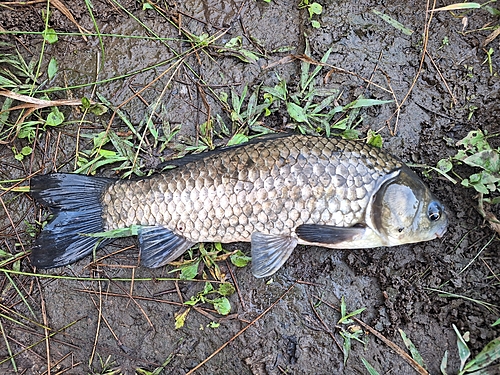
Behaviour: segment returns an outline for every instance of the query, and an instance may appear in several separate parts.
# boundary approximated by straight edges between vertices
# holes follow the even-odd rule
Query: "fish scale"
[[[344,227],[352,226],[363,220],[364,210],[380,178],[403,165],[400,161],[366,145],[336,138],[324,138],[298,135],[250,144],[218,153],[144,180],[132,181],[119,181],[109,186],[104,193],[102,216],[105,222],[105,229],[110,230],[136,225],[162,225],[193,242],[225,242],[248,241],[252,233],[257,231],[265,234],[290,235],[294,228],[302,224],[325,224]]]
[[[175,168],[148,178],[135,180],[117,180],[79,175],[58,173],[32,177],[30,191],[36,200],[52,209],[53,216],[36,240],[32,248],[31,261],[35,267],[48,268],[70,264],[91,253],[93,249],[104,246],[107,238],[125,234],[138,236],[141,264],[147,267],[159,267],[176,259],[196,242],[226,242],[246,241],[251,243],[252,271],[256,277],[270,276],[281,267],[298,244],[350,249],[397,245],[434,239],[443,235],[447,227],[447,216],[444,209],[417,175],[395,157],[360,142],[300,135],[279,136],[172,161]]]

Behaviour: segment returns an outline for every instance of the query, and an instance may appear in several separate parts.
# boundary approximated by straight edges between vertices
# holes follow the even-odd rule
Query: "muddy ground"
[[[70,267],[37,272],[41,274],[99,278],[103,281],[47,278],[9,273],[0,275],[1,300],[0,372],[29,374],[56,373],[78,374],[105,373],[105,368],[132,375],[138,367],[153,370],[169,359],[163,374],[186,374],[215,352],[214,356],[194,372],[198,374],[368,374],[360,358],[364,358],[381,374],[417,374],[403,358],[370,332],[360,335],[364,343],[354,342],[348,360],[344,362],[338,325],[340,298],[345,297],[348,311],[366,307],[360,319],[400,347],[405,348],[398,330],[403,330],[418,349],[430,374],[439,374],[442,356],[448,350],[448,374],[457,374],[459,363],[454,325],[463,333],[469,332],[469,345],[474,355],[500,333],[500,327],[490,327],[500,317],[497,307],[487,308],[476,301],[500,305],[498,239],[476,210],[474,192],[433,174],[425,180],[446,206],[450,221],[448,233],[439,240],[394,248],[344,251],[299,247],[273,279],[254,279],[249,267],[237,268],[225,260],[218,264],[240,291],[230,297],[232,312],[224,318],[204,304],[190,311],[182,328],[174,329],[175,315],[187,309],[180,304],[201,290],[203,282],[162,280],[176,275],[170,266],[155,270],[137,267],[137,251],[133,238],[118,241],[99,252],[99,256],[126,249],[92,265],[90,256]],[[48,24],[60,33],[58,43],[45,44],[39,90],[60,86],[73,88],[49,93],[50,100],[87,97],[100,102],[98,94],[120,109],[134,127],[148,116],[148,104],[159,102],[153,124],[182,128],[164,150],[149,144],[141,163],[148,168],[179,152],[177,145],[200,144],[196,137],[201,124],[218,115],[229,124],[229,116],[213,93],[276,85],[280,76],[293,92],[299,85],[300,61],[289,56],[303,54],[308,40],[312,58],[319,61],[329,48],[333,49],[326,63],[344,70],[322,69],[317,84],[322,88],[338,89],[338,102],[345,105],[360,96],[402,102],[409,90],[413,88],[396,116],[397,103],[362,110],[361,136],[369,129],[381,131],[385,148],[408,163],[433,165],[455,151],[453,144],[477,128],[496,134],[500,120],[499,37],[485,47],[481,44],[500,20],[483,9],[466,12],[435,12],[429,23],[428,38],[425,33],[429,15],[424,1],[321,1],[322,13],[313,17],[321,26],[313,29],[306,9],[298,9],[298,1],[281,0],[157,2],[164,14],[143,7],[141,1],[91,1],[96,24],[103,35],[104,55],[97,36],[62,35],[79,29],[53,2]],[[73,171],[75,150],[88,146],[83,139],[76,145],[76,134],[93,134],[109,127],[124,135],[129,129],[120,117],[84,115],[77,108],[61,108],[70,123],[39,133],[33,154],[18,162],[10,148],[21,149],[28,141],[16,139],[1,145],[0,181],[24,178],[36,172]],[[20,53],[27,60],[39,61],[46,3],[21,4],[0,3],[0,26],[7,31],[39,32],[1,35],[2,53]],[[30,225],[40,218],[40,210],[25,193],[1,193],[0,250],[14,254],[30,249]],[[175,54],[191,50],[193,44],[186,41],[175,25],[194,35],[218,35],[217,42],[184,57],[184,64],[174,65]],[[240,35],[243,47],[258,54],[259,60],[247,63],[217,47]],[[64,2],[79,26],[95,32],[94,23],[84,2]],[[262,126],[278,130],[292,127],[290,118],[283,109],[262,120]],[[413,31],[409,36],[373,13],[373,9],[388,15]],[[51,81],[45,74],[50,57],[56,57],[60,69]],[[19,265],[22,272],[34,272],[26,256]],[[250,252],[247,244],[231,244],[226,249]],[[98,175],[114,175],[110,165],[99,170]],[[490,68],[485,53],[490,47],[494,49]],[[155,34],[168,40],[144,39]],[[420,67],[424,47],[428,51]],[[116,279],[135,278],[133,283]],[[228,140],[215,138],[218,145]],[[123,38],[132,34],[143,38]],[[147,85],[139,96],[132,96]],[[10,262],[3,269],[14,269]]]

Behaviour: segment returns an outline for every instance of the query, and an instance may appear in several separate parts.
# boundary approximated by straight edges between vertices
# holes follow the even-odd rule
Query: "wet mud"
[[[358,318],[404,349],[399,330],[404,331],[419,351],[430,374],[439,374],[442,357],[448,350],[448,374],[457,374],[460,363],[453,324],[463,333],[469,332],[469,345],[474,355],[500,333],[500,328],[490,326],[499,317],[499,240],[477,212],[475,193],[432,173],[425,181],[446,206],[450,224],[445,237],[429,242],[396,247],[349,251],[339,251],[299,246],[284,267],[270,279],[254,279],[249,267],[237,268],[225,260],[218,265],[239,288],[230,298],[232,312],[224,318],[205,304],[190,311],[183,327],[175,330],[175,316],[187,308],[181,304],[203,288],[203,282],[163,280],[175,276],[170,266],[155,270],[138,267],[135,239],[116,240],[96,256],[111,255],[95,266],[89,257],[72,266],[39,273],[77,277],[95,277],[102,281],[11,276],[30,298],[24,304],[4,276],[0,276],[1,304],[28,317],[24,326],[0,317],[10,348],[0,343],[0,373],[15,373],[8,351],[21,352],[14,358],[19,374],[46,374],[49,362],[53,373],[104,373],[102,363],[109,359],[110,367],[131,375],[138,367],[153,370],[169,359],[163,374],[186,374],[212,355],[194,374],[368,374],[360,358],[366,359],[380,374],[415,374],[414,368],[370,332],[360,336],[365,343],[354,341],[345,365],[338,325],[340,300],[344,296],[348,311],[367,308]],[[482,9],[468,12],[465,30],[462,18],[446,12],[434,12],[427,39],[423,37],[429,17],[423,1],[321,1],[320,29],[313,28],[306,9],[298,9],[298,1],[206,1],[160,2],[165,16],[143,8],[140,1],[92,1],[95,20],[103,37],[104,55],[98,38],[60,34],[58,43],[44,46],[46,55],[58,59],[59,73],[42,88],[79,86],[54,95],[60,98],[102,97],[121,110],[137,126],[150,114],[152,103],[159,103],[154,122],[180,130],[166,150],[146,144],[151,158],[143,162],[152,167],[179,151],[173,145],[193,145],[201,124],[218,114],[229,123],[229,114],[212,93],[275,84],[283,78],[292,92],[299,85],[300,61],[286,56],[303,54],[307,39],[313,59],[319,61],[330,47],[332,51],[327,63],[341,69],[323,69],[317,85],[338,91],[338,103],[345,104],[361,96],[401,102],[412,89],[397,115],[395,103],[362,110],[361,134],[370,129],[381,131],[386,149],[408,163],[433,165],[455,152],[453,144],[477,128],[496,134],[500,120],[500,59],[493,54],[490,73],[482,43],[490,31],[480,29],[499,20]],[[103,116],[86,115],[85,121],[51,129],[38,138],[34,154],[20,162],[14,159],[11,147],[23,148],[23,139],[0,146],[0,180],[23,178],[37,171],[73,171],[75,148],[89,145],[75,143],[76,133],[93,134],[109,127],[125,134],[129,128],[117,117],[110,122],[110,113]],[[39,218],[39,209],[26,194],[5,193],[1,212],[2,249],[14,253],[29,248],[31,227]],[[0,25],[4,30],[43,31],[42,4],[0,7]],[[193,35],[217,35],[219,46],[240,35],[244,47],[259,54],[259,59],[249,64],[215,47],[196,50],[179,33],[171,20]],[[38,58],[43,43],[40,35],[0,35],[1,40],[13,44],[27,60]],[[66,3],[78,23],[87,30],[95,30],[85,4]],[[59,32],[76,32],[76,26],[55,8],[48,23]],[[284,110],[265,119],[262,125],[275,130],[285,130],[292,121]],[[375,14],[373,9],[390,16],[414,32],[410,35],[404,34]],[[76,109],[65,108],[67,118],[77,120],[83,117]],[[230,244],[226,248],[250,253],[247,244]],[[178,53],[185,53],[185,64],[171,65]],[[33,271],[26,257],[20,265],[22,271]],[[102,168],[99,175],[115,175],[111,168]],[[53,332],[48,349],[43,339]],[[134,35],[142,38],[124,38],[115,35]],[[490,43],[497,53],[499,40]],[[155,34],[165,40],[146,39]],[[475,301],[495,305],[489,309]],[[421,64],[424,47],[428,50]],[[16,51],[4,46],[1,51]],[[138,24],[137,17],[149,30]],[[131,97],[148,85],[138,96]],[[119,278],[136,279],[122,282]]]

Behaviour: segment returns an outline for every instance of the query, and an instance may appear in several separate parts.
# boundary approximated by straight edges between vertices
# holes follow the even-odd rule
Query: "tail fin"
[[[86,236],[81,234],[104,232],[103,224],[101,198],[104,188],[114,180],[109,179],[72,174],[55,173],[46,175],[36,176],[31,179],[30,193],[40,203],[50,208],[54,218],[45,226],[32,247],[31,261],[33,266],[41,268],[50,268],[63,266],[73,263],[91,253],[96,245],[100,247],[104,244],[99,242],[99,238]]]

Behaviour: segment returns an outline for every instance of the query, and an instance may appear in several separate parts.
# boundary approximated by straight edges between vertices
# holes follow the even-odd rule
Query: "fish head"
[[[442,237],[447,228],[448,220],[444,207],[433,195],[425,184],[415,173],[405,166],[396,174],[382,184],[373,198],[370,213],[372,224],[387,243],[387,247],[408,243],[420,242]]]

